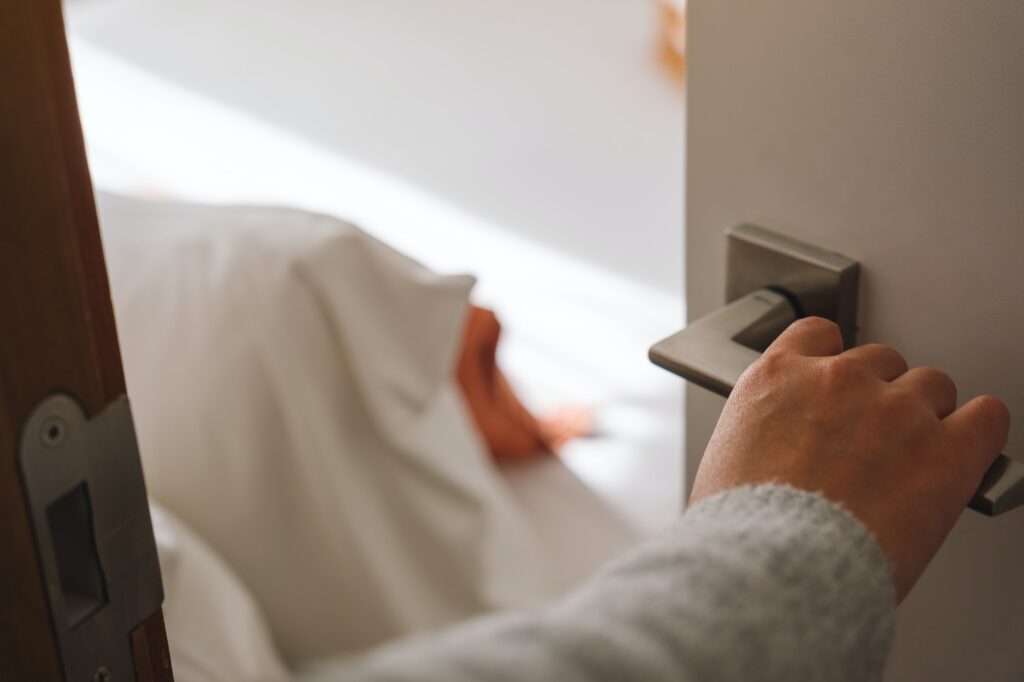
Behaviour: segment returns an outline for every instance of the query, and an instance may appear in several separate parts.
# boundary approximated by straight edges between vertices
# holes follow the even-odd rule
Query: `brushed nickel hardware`
[[[653,363],[719,395],[728,396],[744,371],[759,358],[762,351],[791,323],[801,317],[814,315],[831,319],[839,324],[846,347],[855,346],[857,294],[859,267],[855,261],[756,226],[743,225],[727,230],[727,304],[690,324],[684,329],[656,343],[648,353]],[[1000,454],[989,468],[968,507],[988,516],[994,516],[1024,505],[1024,464]]]
[[[78,402],[66,394],[48,395],[31,413],[22,432],[18,457],[48,599],[48,605],[65,680],[135,680],[130,633],[163,603],[162,582],[134,426],[128,401],[124,396],[108,405],[101,413],[87,419]]]

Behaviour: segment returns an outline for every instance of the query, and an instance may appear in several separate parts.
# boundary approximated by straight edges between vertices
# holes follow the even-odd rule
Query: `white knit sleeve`
[[[780,486],[769,485],[733,490],[708,499],[689,510],[671,531],[620,559],[566,599],[536,612],[509,613],[476,620],[437,635],[424,636],[389,646],[309,679],[360,682],[512,682],[681,681],[704,682],[852,682],[881,680],[893,628],[894,596],[888,564],[873,537],[855,518],[821,496]]]

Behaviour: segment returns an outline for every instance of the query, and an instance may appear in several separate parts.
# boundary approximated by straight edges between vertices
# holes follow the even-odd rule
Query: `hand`
[[[908,369],[904,358],[892,348],[876,344],[860,346],[844,352],[838,326],[822,318],[806,318],[793,323],[742,376],[725,407],[700,466],[691,497],[691,503],[734,486],[774,482],[820,493],[848,510],[871,531],[890,560],[898,601],[905,597],[941,545],[1008,437],[1009,417],[1006,407],[993,396],[976,397],[957,410],[956,386],[946,374],[931,368]]]

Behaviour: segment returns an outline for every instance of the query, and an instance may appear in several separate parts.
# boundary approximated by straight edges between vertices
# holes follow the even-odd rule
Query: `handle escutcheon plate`
[[[760,353],[793,321],[804,315],[815,315],[831,319],[839,324],[847,347],[855,346],[858,264],[846,257],[811,246],[756,226],[742,225],[728,231],[727,304],[690,324],[684,329],[653,345],[648,358],[655,364],[717,394],[728,396],[744,371],[760,357]],[[968,507],[988,516],[995,516],[1024,505],[1024,464],[1000,454],[988,470]]]

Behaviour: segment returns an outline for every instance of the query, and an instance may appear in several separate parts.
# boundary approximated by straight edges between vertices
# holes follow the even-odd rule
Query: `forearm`
[[[575,682],[602,680],[784,681],[879,680],[891,637],[894,603],[890,573],[879,547],[860,523],[822,498],[787,488],[765,486],[732,491],[708,500],[687,512],[673,531],[622,558],[565,600],[536,613],[514,613],[476,620],[437,636],[428,636],[386,647],[354,663],[334,678],[358,682],[443,680],[450,682],[517,680]]]

